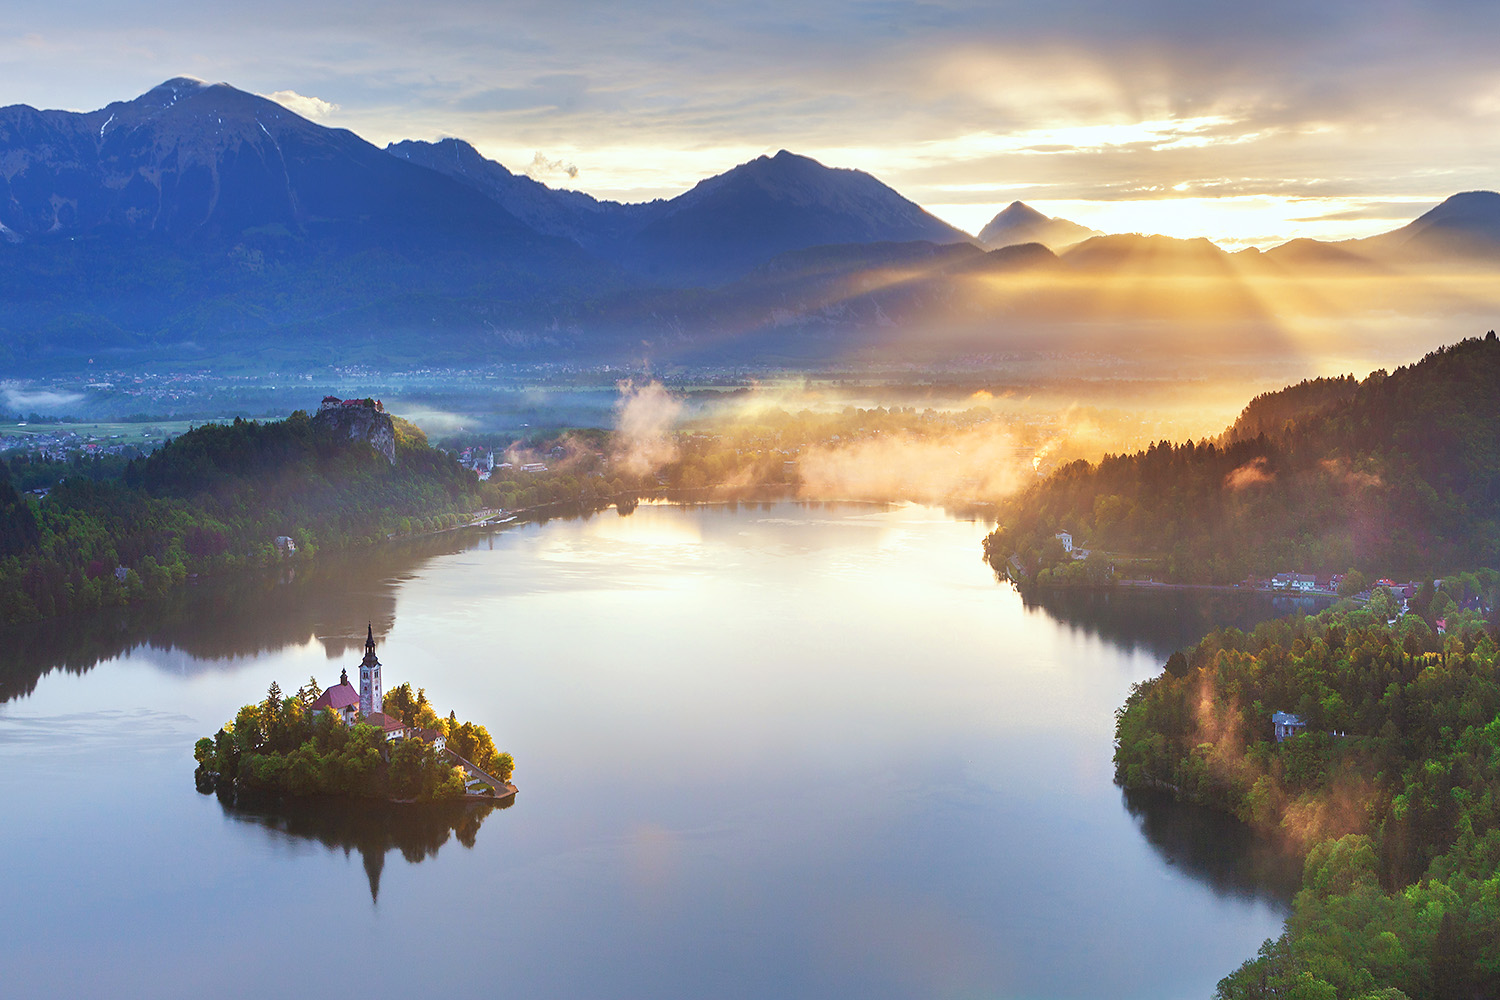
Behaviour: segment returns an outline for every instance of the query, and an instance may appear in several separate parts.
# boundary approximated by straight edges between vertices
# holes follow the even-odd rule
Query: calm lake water
[[[449,536],[326,562],[289,580],[240,580],[200,587],[173,604],[0,634],[0,996],[316,996],[354,984],[389,995],[502,995],[529,998],[1200,998],[1279,929],[1296,869],[1222,817],[1151,798],[1126,797],[1110,783],[1113,713],[1133,684],[1216,621],[1243,624],[1291,610],[1266,598],[1173,593],[1082,595],[1031,608],[980,561],[982,526],[928,508],[778,504],[731,507],[650,507],[481,535]],[[440,708],[483,723],[517,761],[513,808],[432,812],[334,804],[238,813],[193,790],[191,746],[276,682],[289,692],[314,675],[324,687],[357,662],[372,620],[387,688],[408,679]]]

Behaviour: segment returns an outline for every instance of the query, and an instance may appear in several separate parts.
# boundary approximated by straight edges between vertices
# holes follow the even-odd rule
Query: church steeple
[[[367,626],[367,638],[364,658],[360,665],[360,713],[367,717],[376,712],[381,712],[383,708],[383,698],[381,674],[381,665],[375,653],[372,623]]]

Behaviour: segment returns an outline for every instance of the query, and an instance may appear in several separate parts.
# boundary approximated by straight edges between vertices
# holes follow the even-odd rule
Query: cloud
[[[565,174],[568,178],[576,178],[580,169],[575,165],[560,159],[548,159],[542,152],[538,151],[524,171],[527,176],[537,179],[551,175]]]
[[[1373,220],[1404,223],[1432,207],[1431,202],[1403,200],[1370,202],[1359,207],[1317,215],[1294,218],[1289,221],[1295,222],[1335,222]]]
[[[322,120],[340,109],[340,105],[316,97],[303,95],[291,90],[280,90],[270,94],[262,95],[301,116],[315,121]]]

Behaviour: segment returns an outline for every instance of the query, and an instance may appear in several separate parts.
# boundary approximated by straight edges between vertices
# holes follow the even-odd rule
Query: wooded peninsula
[[[1233,814],[1305,858],[1303,881],[1284,933],[1218,984],[1219,1000],[1383,1000],[1500,997],[1500,571],[1500,346],[1494,333],[1433,352],[1417,364],[1366,379],[1319,379],[1257,398],[1219,440],[1171,445],[1065,466],[1013,499],[984,545],[990,564],[1021,587],[1108,586],[1123,565],[1178,581],[1232,583],[1285,571],[1341,574],[1359,594],[1317,614],[1266,622],[1250,632],[1220,628],[1170,657],[1162,674],[1136,686],[1117,714],[1115,776],[1126,789],[1156,789]],[[1381,573],[1419,576],[1410,588],[1382,587]]]
[[[1500,340],[1492,333],[1436,350],[1417,363],[1392,372],[1376,371],[1362,381],[1345,378],[1315,380],[1256,398],[1218,439],[1174,444],[1163,440],[1143,451],[1069,463],[1004,503],[984,549],[991,564],[1023,585],[1101,585],[1125,575],[1188,583],[1235,584],[1288,571],[1325,576],[1357,567],[1371,580],[1384,576],[1426,575],[1463,568],[1500,566],[1500,356]],[[1066,531],[1070,548],[1057,538]]]

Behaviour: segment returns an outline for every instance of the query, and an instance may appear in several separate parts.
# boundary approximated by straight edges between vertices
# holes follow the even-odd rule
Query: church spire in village
[[[364,658],[360,665],[360,713],[366,717],[383,710],[383,697],[381,675],[381,665],[375,653],[372,623],[367,626],[367,638]]]

